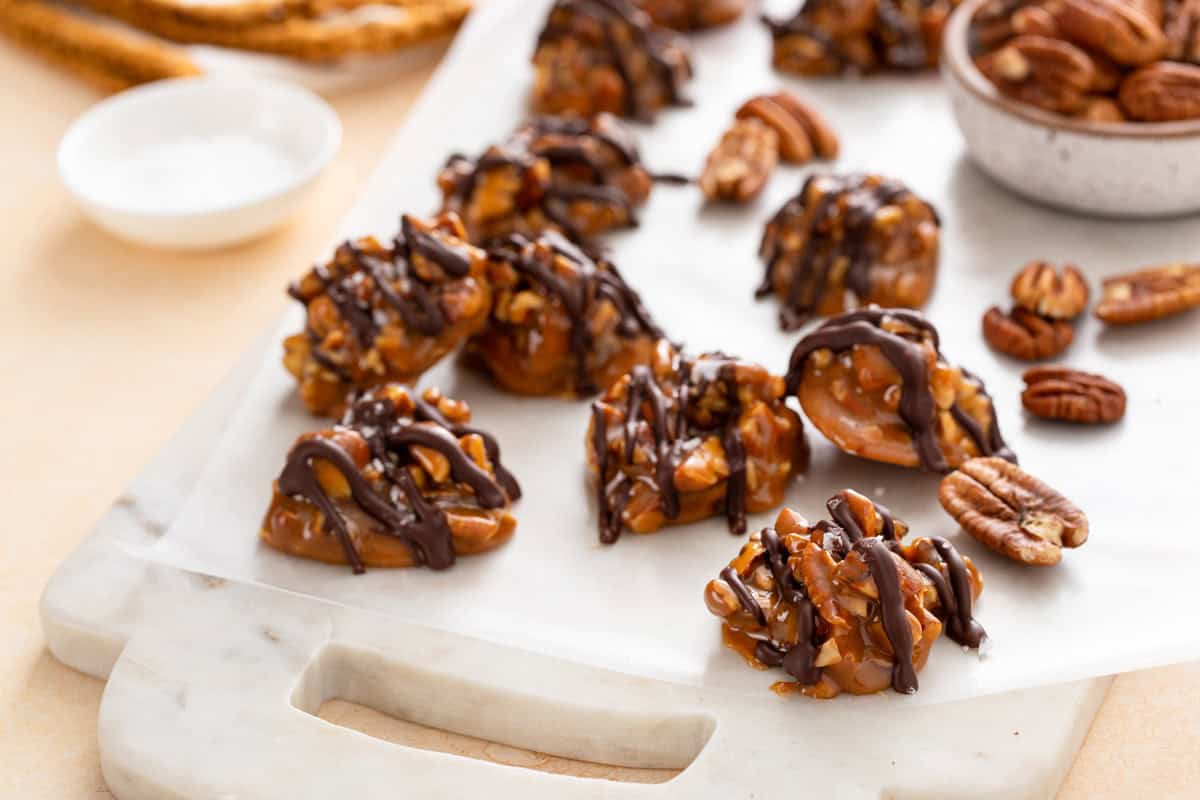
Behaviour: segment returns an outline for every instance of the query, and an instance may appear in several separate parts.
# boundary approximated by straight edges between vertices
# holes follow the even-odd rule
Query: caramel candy
[[[905,3],[898,0],[807,0],[790,20],[765,20],[773,37],[773,62],[777,69],[802,75],[831,75],[845,73],[868,73],[887,70],[910,71],[937,66],[942,34],[946,21],[959,0],[927,0],[921,3]]]
[[[789,393],[795,393],[811,423],[843,451],[876,461],[946,473],[972,457],[993,455],[1016,461],[1000,434],[993,404],[982,382],[966,370],[953,366],[941,355],[936,329],[917,311],[873,307],[833,317],[799,341],[792,354],[787,378]]]
[[[508,508],[520,495],[519,485],[501,463],[499,446],[491,435],[470,425],[470,408],[431,388],[419,397],[404,385],[388,384],[362,393],[350,404],[340,424],[298,438],[274,486],[273,499],[262,524],[261,537],[269,545],[289,554],[328,563],[349,564],[357,574],[367,567],[402,567],[422,565],[441,570],[453,565],[457,557],[491,550],[509,539],[517,525]]]
[[[587,117],[603,111],[644,120],[651,120],[658,109],[671,105],[686,105],[681,88],[692,72],[687,45],[680,35],[654,24],[649,16],[629,0],[559,0],[552,7],[533,56],[535,71],[533,105],[537,111],[554,115]]]
[[[284,366],[297,378],[302,402],[311,413],[336,417],[345,409],[347,393],[390,382],[411,382],[485,324],[493,296],[487,278],[487,253],[465,242],[466,233],[457,216],[446,213],[429,223],[405,215],[399,235],[389,244],[369,237],[341,244],[328,264],[317,266],[288,288],[290,295],[306,306],[306,329],[285,339]]]
[[[888,307],[919,307],[927,300],[934,283],[938,261],[939,221],[934,209],[898,181],[875,175],[825,175],[808,177],[799,193],[785,204],[766,226],[759,253],[767,268],[756,296],[777,295],[783,303],[779,322],[785,330],[796,329],[814,315],[829,315],[873,303]]]
[[[590,120],[538,116],[521,125],[506,141],[490,147],[477,159],[453,154],[437,179],[443,195],[443,211],[456,212],[463,220],[471,242],[484,246],[517,233],[531,238],[546,230],[555,230],[581,244],[604,231],[636,225],[635,209],[648,198],[653,180],[642,163],[633,134],[620,120],[610,114],[601,114]]]
[[[651,533],[666,525],[686,523],[724,512],[732,533],[744,533],[747,513],[762,511],[779,505],[793,477],[807,468],[808,450],[800,417],[784,405],[784,380],[756,364],[712,352],[693,358],[678,354],[668,342],[660,342],[651,364],[638,366],[611,386],[599,401],[594,402],[587,441],[589,466],[597,485],[600,541],[612,544],[625,526],[636,533]]]
[[[656,24],[681,31],[698,30],[728,24],[736,20],[746,9],[750,0],[636,0],[637,4],[647,13]]]
[[[984,585],[976,567],[943,538],[920,538],[901,544],[909,528],[881,505],[852,490],[843,490],[826,502],[831,518],[811,525],[792,509],[783,509],[773,527],[754,534],[733,561],[706,587],[705,600],[709,611],[723,620],[725,642],[758,668],[781,667],[795,682],[778,682],[772,688],[781,695],[797,691],[816,698],[830,698],[842,692],[867,695],[890,687],[900,693],[913,693],[933,643],[943,631],[964,646],[979,647],[986,635],[971,611]]]
[[[596,260],[555,232],[547,232],[533,240],[517,236],[490,251],[495,263],[491,274],[496,298],[486,327],[467,342],[467,360],[487,372],[500,387],[512,392],[529,395],[588,396],[600,391],[636,365],[650,362],[657,341],[664,337],[635,291],[627,285],[615,266],[604,259]]]

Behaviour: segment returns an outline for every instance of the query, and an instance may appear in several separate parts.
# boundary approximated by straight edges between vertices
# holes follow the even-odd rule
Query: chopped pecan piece
[[[820,113],[810,104],[787,92],[754,97],[739,108],[736,115],[738,119],[756,118],[771,127],[779,137],[779,154],[786,161],[794,163],[804,163],[816,156],[823,159],[837,158],[839,143],[836,133]]]
[[[1102,53],[1117,63],[1129,66],[1146,64],[1163,57],[1167,49],[1167,39],[1159,24],[1141,8],[1127,0],[1055,0],[1049,6],[1053,11],[1058,29],[1065,38],[1082,46]]]
[[[1063,352],[1072,343],[1074,331],[1070,322],[1045,318],[1018,306],[1006,314],[997,307],[990,308],[983,317],[983,336],[991,347],[1014,358],[1030,361],[1051,358]]]
[[[649,16],[629,0],[558,0],[550,11],[533,56],[535,71],[533,102],[535,110],[549,114],[587,117],[602,111],[649,121],[661,107],[688,104],[682,95],[682,84],[692,76],[687,44],[678,34],[654,24]]]
[[[916,4],[892,0],[807,0],[790,20],[765,20],[773,37],[773,63],[779,69],[804,75],[827,75],[843,73],[864,73],[882,70],[917,70],[936,66],[940,49],[941,36],[947,19],[957,0],[930,0]]]
[[[939,491],[939,500],[946,511],[972,536],[990,549],[1019,563],[1038,566],[1051,566],[1060,562],[1063,547],[1078,548],[1088,539],[1088,521],[1086,515],[1053,488],[1009,462],[998,458],[975,458],[967,461],[943,479]]]
[[[944,629],[961,643],[977,648],[986,634],[972,615],[972,605],[984,586],[976,567],[945,539],[920,539],[901,545],[908,528],[885,508],[853,490],[843,490],[826,503],[832,518],[811,525],[794,510],[783,509],[772,528],[753,533],[736,558],[704,590],[709,611],[722,619],[724,640],[756,667],[782,667],[796,682],[777,682],[772,688],[781,694],[796,691],[817,698],[830,698],[844,691],[855,694],[875,693],[889,687],[907,694],[918,689],[917,672],[924,666],[933,643]]]
[[[922,315],[911,310],[870,308],[835,316],[799,341],[792,354],[787,377],[789,393],[795,393],[811,423],[843,451],[881,462],[939,472],[947,471],[978,455],[1014,458],[1000,434],[993,404],[981,381],[967,371],[949,364],[940,353],[937,331]]]
[[[1101,297],[1095,309],[1096,316],[1108,324],[1132,324],[1154,320],[1186,311],[1200,305],[1200,265],[1176,263],[1164,266],[1147,268],[1130,274],[1111,277],[1103,280]]]
[[[697,30],[729,24],[742,15],[750,0],[637,0],[637,4],[659,25],[681,31]]]
[[[316,267],[290,286],[289,294],[306,306],[306,330],[285,339],[284,365],[297,379],[302,402],[311,413],[337,417],[344,409],[348,392],[390,382],[411,382],[485,324],[492,299],[486,253],[465,242],[466,232],[456,215],[446,213],[429,223],[405,215],[399,235],[388,245],[370,237],[341,244],[328,264]]]
[[[1058,113],[1071,114],[1082,110],[1087,103],[1087,94],[1094,84],[1096,73],[1094,63],[1085,51],[1066,41],[1037,35],[1019,35],[1000,48],[976,58],[976,67],[1003,93],[1019,101]]]
[[[636,533],[650,533],[666,525],[682,524],[724,512],[732,533],[744,533],[747,512],[760,512],[779,505],[793,477],[807,468],[808,451],[800,416],[785,406],[784,380],[758,365],[717,353],[685,358],[666,342],[660,342],[651,364],[638,366],[610,386],[601,399],[593,403],[587,443],[589,465],[597,485],[600,541],[614,543],[625,526]]]
[[[430,388],[420,398],[402,384],[385,384],[361,394],[349,405],[340,425],[300,436],[288,455],[287,462],[274,485],[273,499],[262,524],[261,537],[267,544],[286,553],[328,563],[349,564],[357,574],[371,567],[401,567],[422,565],[441,570],[453,565],[457,556],[490,551],[511,537],[516,524],[508,508],[521,495],[517,482],[501,463],[499,445],[491,435],[470,425],[470,409]]]
[[[939,220],[933,208],[898,181],[875,175],[815,175],[806,180],[799,194],[784,204],[766,226],[759,253],[766,266],[764,278],[756,293],[759,298],[775,293],[784,303],[779,322],[786,331],[801,327],[812,315],[828,315],[873,303],[886,306],[918,307],[924,303],[932,289],[938,262]]]
[[[587,396],[601,390],[636,365],[650,363],[657,341],[664,337],[637,295],[608,260],[595,260],[557,233],[547,232],[533,241],[517,235],[490,251],[493,261],[491,275],[495,298],[486,327],[467,342],[467,359],[487,372],[500,387],[519,394],[536,395]]]
[[[1146,122],[1162,122],[1200,118],[1200,66],[1162,61],[1144,66],[1127,76],[1121,84],[1118,93],[1118,99],[1123,109],[1130,118]]]
[[[1085,279],[1076,266],[1067,264],[1060,275],[1051,264],[1043,261],[1034,261],[1027,264],[1015,277],[1011,286],[1012,297],[1020,306],[1043,317],[1058,320],[1072,320],[1086,309],[1090,291]]]
[[[1021,397],[1024,408],[1036,416],[1086,424],[1111,423],[1123,418],[1126,406],[1126,394],[1119,385],[1101,376],[1059,366],[1041,366],[1026,371],[1023,376],[1026,386]]]
[[[575,241],[583,242],[607,230],[636,225],[635,208],[648,198],[653,180],[641,161],[633,134],[625,124],[611,114],[600,114],[590,120],[541,116],[528,120],[506,140],[487,149],[481,156],[472,159],[458,153],[450,157],[437,179],[443,196],[443,211],[455,212],[462,218],[472,242],[484,246],[512,234],[535,236],[545,229],[556,230]]]
[[[757,196],[765,186],[778,161],[778,136],[772,127],[756,119],[739,119],[722,136],[721,140],[710,153],[698,182],[705,197],[709,199],[745,203]]]

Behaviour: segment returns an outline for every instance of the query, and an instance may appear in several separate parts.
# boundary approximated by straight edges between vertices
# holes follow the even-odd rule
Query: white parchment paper
[[[944,220],[940,278],[927,313],[940,328],[946,355],[984,378],[998,405],[1001,427],[1026,467],[1079,503],[1091,516],[1091,539],[1054,569],[1024,569],[989,553],[960,531],[936,502],[938,477],[843,456],[810,427],[813,465],[786,500],[811,519],[822,517],[824,499],[842,487],[855,487],[886,502],[919,535],[947,535],[981,567],[987,583],[976,612],[991,638],[983,658],[943,640],[935,647],[915,698],[884,694],[869,703],[932,703],[1200,657],[1200,539],[1194,510],[1200,459],[1196,454],[1200,313],[1126,330],[1108,330],[1091,318],[1081,321],[1068,363],[1116,378],[1129,392],[1129,415],[1115,427],[1075,428],[1024,417],[1019,401],[1021,365],[989,351],[980,337],[980,317],[989,304],[1006,302],[1008,281],[1017,267],[1033,257],[1079,263],[1096,287],[1101,276],[1141,265],[1198,257],[1200,227],[1192,220],[1134,223],[1089,220],[1033,206],[999,189],[968,163],[936,76],[799,82],[770,71],[768,35],[751,17],[732,28],[695,37],[697,77],[689,91],[696,107],[663,112],[655,126],[641,129],[642,152],[654,170],[695,173],[741,101],[753,94],[788,85],[820,104],[842,135],[843,153],[832,169],[878,171],[903,179],[938,208]],[[524,490],[515,540],[491,554],[461,559],[452,571],[374,569],[365,575],[288,557],[260,545],[256,535],[275,477],[296,434],[320,425],[302,411],[276,353],[270,354],[184,514],[148,555],[191,569],[279,587],[503,643],[629,672],[735,691],[760,692],[780,674],[754,672],[720,643],[718,622],[704,608],[701,590],[742,545],[719,518],[647,536],[626,535],[613,547],[598,545],[591,491],[585,480],[583,438],[588,418],[587,403],[508,396],[450,361],[422,379],[470,402],[479,424],[495,432]],[[778,331],[774,301],[755,302],[751,294],[762,273],[755,252],[762,224],[815,167],[780,169],[762,200],[749,208],[705,209],[695,188],[657,187],[637,230],[609,238],[616,261],[667,331],[697,351],[716,348],[754,358],[781,372],[797,335]],[[343,235],[394,232],[399,212],[428,213],[437,207],[434,174],[456,148],[472,153],[504,135],[522,119],[531,72],[527,62],[545,4],[492,2],[472,19],[343,228]],[[299,327],[297,308],[280,327],[280,336]],[[773,513],[751,518],[751,527],[770,524]]]

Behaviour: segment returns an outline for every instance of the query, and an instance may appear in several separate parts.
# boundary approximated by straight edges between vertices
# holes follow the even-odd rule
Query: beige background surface
[[[349,93],[334,101],[347,133],[343,150],[301,214],[287,228],[257,243],[210,255],[181,256],[135,248],[106,237],[81,217],[56,179],[53,149],[71,120],[99,96],[74,80],[0,41],[0,335],[0,492],[5,518],[0,534],[0,798],[73,798],[108,797],[97,761],[96,720],[103,684],[61,666],[45,651],[37,618],[38,595],[49,576],[140,467],[215,387],[241,350],[277,316],[284,302],[281,286],[328,246],[335,228],[430,72],[427,67],[384,86]],[[1116,682],[1061,793],[1063,798],[1200,797],[1200,664],[1122,676]],[[324,715],[388,738],[529,766],[604,773],[602,766],[580,765],[419,729],[338,703]]]

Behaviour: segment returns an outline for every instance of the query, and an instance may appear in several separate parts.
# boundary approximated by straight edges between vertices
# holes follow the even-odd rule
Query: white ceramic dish
[[[160,247],[184,249],[216,248],[247,240],[272,229],[290,215],[340,147],[342,127],[335,113],[322,99],[306,89],[271,79],[232,76],[172,79],[129,90],[97,104],[76,120],[59,145],[58,164],[62,179],[87,214],[103,228],[124,239]]]
[[[1149,218],[1171,216],[1200,210],[1200,121],[1161,123],[1101,123],[1071,119],[1005,98],[975,67],[968,52],[968,29],[970,21],[985,0],[965,0],[952,15],[944,35],[941,70],[955,117],[965,139],[970,159],[997,181],[1027,198],[1064,209],[1103,216]]]

